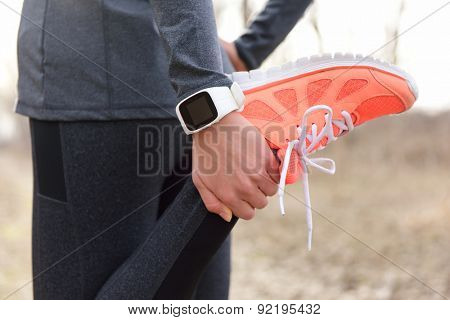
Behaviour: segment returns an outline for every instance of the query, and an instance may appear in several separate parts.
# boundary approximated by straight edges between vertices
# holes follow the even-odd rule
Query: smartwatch
[[[200,131],[216,123],[228,114],[234,111],[243,111],[245,97],[241,89],[235,81],[230,88],[226,87],[214,87],[201,90],[190,96],[182,100],[176,107],[176,113],[185,133],[189,135]]]

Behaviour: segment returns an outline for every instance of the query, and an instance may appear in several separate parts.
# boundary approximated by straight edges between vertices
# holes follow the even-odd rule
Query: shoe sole
[[[416,100],[419,94],[417,85],[411,75],[400,68],[387,62],[368,56],[349,54],[336,53],[332,54],[317,55],[300,59],[286,63],[279,67],[273,67],[266,70],[258,69],[247,72],[235,72],[228,76],[231,80],[238,83],[244,92],[255,88],[282,80],[318,71],[345,67],[349,68],[354,67],[368,67],[392,74],[405,80]]]

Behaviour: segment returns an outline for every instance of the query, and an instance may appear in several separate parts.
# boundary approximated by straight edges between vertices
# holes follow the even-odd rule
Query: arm
[[[171,82],[177,93],[179,100],[204,88],[218,86],[231,86],[232,82],[223,72],[221,55],[218,40],[213,8],[211,0],[152,0],[154,14],[167,55],[169,63],[169,74]]]
[[[218,214],[226,221],[230,221],[233,215],[249,220],[255,215],[255,208],[264,208],[267,204],[266,196],[275,194],[277,190],[276,180],[278,175],[277,164],[273,154],[262,136],[246,119],[237,112],[232,112],[217,123],[193,135],[193,163],[192,178],[207,209]],[[231,81],[224,73],[211,0],[152,0],[155,17],[169,60],[169,75],[179,100],[204,88],[219,86],[231,86]],[[246,164],[253,164],[255,174],[251,174],[242,166]],[[234,128],[236,134],[226,136],[226,127]],[[247,128],[255,130],[258,134],[249,135]]]
[[[312,0],[269,0],[264,9],[258,15],[249,27],[247,31],[234,42],[238,54],[249,70],[254,69],[259,67],[262,62],[266,59],[285,38],[303,15]]]

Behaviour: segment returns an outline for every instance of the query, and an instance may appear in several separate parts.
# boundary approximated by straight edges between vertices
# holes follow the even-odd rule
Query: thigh
[[[31,120],[31,126],[35,180],[33,212],[33,266],[35,299],[92,299],[109,276],[120,266],[139,245],[157,222],[160,203],[160,193],[167,176],[161,172],[149,174],[139,172],[141,165],[153,165],[148,161],[161,161],[156,157],[139,158],[139,130],[140,126],[159,126],[175,123],[161,120],[98,122],[55,122]]]

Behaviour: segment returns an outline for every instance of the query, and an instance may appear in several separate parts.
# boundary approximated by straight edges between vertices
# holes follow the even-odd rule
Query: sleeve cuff
[[[225,86],[230,88],[233,83],[231,79],[224,75],[224,77],[215,81],[196,87],[184,93],[180,96],[178,98],[177,104],[178,103],[187,97],[199,91],[207,88],[216,87],[225,87]]]

